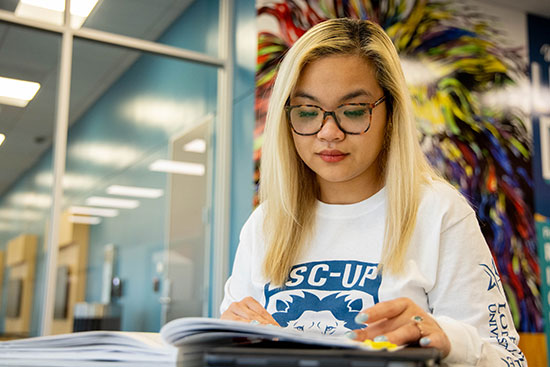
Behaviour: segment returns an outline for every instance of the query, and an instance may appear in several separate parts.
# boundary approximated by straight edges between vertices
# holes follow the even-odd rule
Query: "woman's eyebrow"
[[[368,90],[363,89],[359,89],[357,90],[349,93],[340,98],[339,102],[341,103],[360,96],[365,96],[370,98],[374,98],[373,94],[368,91]],[[319,99],[305,92],[301,91],[297,91],[294,95],[291,96],[291,98],[304,98],[309,99],[318,103],[320,102]]]
[[[374,97],[373,94],[368,91],[363,89],[358,89],[360,90],[357,90],[347,94],[340,99],[340,102],[344,102],[359,96],[364,96],[372,98]]]
[[[290,96],[293,98],[306,98],[316,102],[319,102],[319,100],[315,97],[306,93],[301,91],[297,91],[294,95]]]

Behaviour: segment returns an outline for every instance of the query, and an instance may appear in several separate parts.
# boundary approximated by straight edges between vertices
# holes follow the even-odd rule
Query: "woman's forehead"
[[[376,71],[373,63],[360,56],[354,55],[333,55],[320,58],[307,64],[301,71],[296,84],[291,94],[292,99],[301,97],[313,100],[319,100],[323,97],[331,99],[346,99],[363,96],[370,99],[379,97],[382,92],[382,90],[376,78]]]

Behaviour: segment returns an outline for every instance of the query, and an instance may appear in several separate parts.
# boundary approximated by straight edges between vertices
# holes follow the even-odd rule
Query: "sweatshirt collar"
[[[376,193],[363,201],[351,204],[328,204],[317,200],[317,214],[321,216],[328,217],[339,218],[356,217],[360,215],[368,213],[378,208],[381,204],[385,202],[386,196],[386,188],[384,187]]]

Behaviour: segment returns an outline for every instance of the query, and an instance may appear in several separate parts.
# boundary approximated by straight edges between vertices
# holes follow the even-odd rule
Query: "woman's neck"
[[[378,192],[384,185],[382,179],[377,179],[372,182],[367,183],[362,180],[343,182],[330,182],[319,180],[320,195],[319,200],[328,204],[353,204],[365,200]]]

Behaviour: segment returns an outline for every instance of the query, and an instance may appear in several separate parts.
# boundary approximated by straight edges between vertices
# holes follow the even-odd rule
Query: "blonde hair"
[[[386,95],[387,119],[384,145],[381,153],[381,170],[388,197],[384,243],[380,265],[386,271],[397,274],[402,270],[408,245],[416,224],[416,217],[420,199],[420,185],[429,178],[440,179],[428,163],[420,147],[410,98],[398,55],[392,42],[380,26],[372,22],[340,18],[326,21],[313,27],[300,38],[288,52],[280,66],[269,104],[261,159],[260,198],[265,214],[263,227],[267,250],[263,265],[265,276],[275,284],[282,285],[286,280],[290,270],[313,231],[315,223],[315,211],[319,190],[315,175],[303,162],[295,150],[291,131],[287,122],[284,107],[305,65],[323,57],[334,55],[359,55],[370,61],[374,67],[377,80]]]

